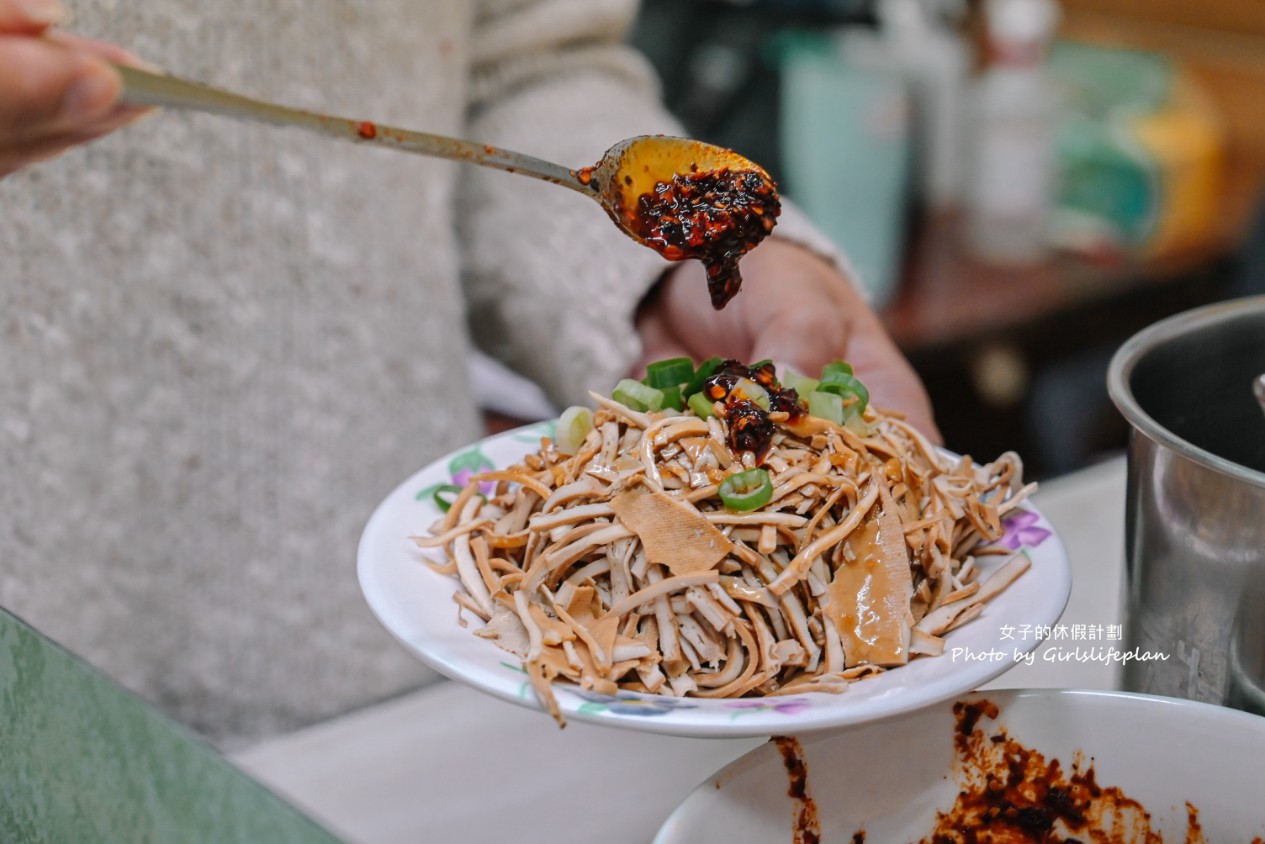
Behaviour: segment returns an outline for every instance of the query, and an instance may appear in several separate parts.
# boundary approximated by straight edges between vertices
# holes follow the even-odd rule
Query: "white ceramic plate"
[[[987,605],[981,617],[948,635],[946,651],[942,657],[918,659],[907,665],[851,685],[844,694],[813,693],[764,699],[716,700],[622,693],[617,697],[584,692],[572,686],[558,685],[558,703],[565,717],[663,734],[698,737],[744,737],[794,733],[859,724],[908,712],[970,691],[1004,672],[1040,644],[1036,631],[1056,624],[1070,593],[1071,573],[1063,547],[1044,516],[1028,505],[1009,519],[1006,541],[1029,555],[1033,565],[1020,579]],[[385,627],[417,656],[443,674],[513,703],[540,708],[516,657],[471,632],[478,619],[465,612],[468,627],[461,627],[453,597],[457,581],[430,571],[410,536],[423,534],[440,515],[430,493],[438,484],[463,483],[470,474],[510,465],[538,447],[540,435],[553,431],[549,422],[492,437],[439,460],[407,479],[381,503],[367,524],[359,547],[358,572],[364,596]],[[1006,558],[1000,555],[981,559],[985,577]]]
[[[1265,834],[1262,784],[1265,780],[1265,718],[1207,704],[1121,693],[1059,690],[1005,691],[971,694],[999,705],[998,722],[1014,740],[1069,769],[1077,752],[1092,761],[1096,783],[1104,787],[1116,787],[1151,813],[1153,828],[1167,841],[1247,842]],[[822,842],[849,842],[860,831],[865,841],[898,844],[923,841],[931,833],[938,812],[951,809],[961,786],[954,747],[956,724],[952,702],[945,702],[909,716],[857,730],[816,735],[801,740],[809,793],[817,807]],[[738,844],[792,840],[797,804],[788,795],[788,772],[776,746],[765,744],[722,769],[688,796],[663,824],[654,844]],[[1187,801],[1196,809],[1205,838],[1187,838]],[[990,736],[993,722],[980,722]],[[1127,836],[1110,840],[1134,841]]]

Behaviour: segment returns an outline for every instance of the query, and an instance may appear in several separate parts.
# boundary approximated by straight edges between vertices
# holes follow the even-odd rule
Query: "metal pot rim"
[[[1137,402],[1130,387],[1132,373],[1139,359],[1151,349],[1194,329],[1207,327],[1241,315],[1245,312],[1258,311],[1265,315],[1265,295],[1235,299],[1197,308],[1164,319],[1140,331],[1124,343],[1113,356],[1108,371],[1108,392],[1116,407],[1136,431],[1201,465],[1242,481],[1265,489],[1265,473],[1246,467],[1194,445],[1169,431],[1144,411]]]

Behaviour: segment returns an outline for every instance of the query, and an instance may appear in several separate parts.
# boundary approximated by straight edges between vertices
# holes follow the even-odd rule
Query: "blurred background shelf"
[[[1128,429],[1108,399],[1105,374],[1112,354],[1125,339],[1152,322],[1195,306],[1236,295],[1241,273],[1237,242],[1227,240],[1152,259],[1117,259],[1101,263],[1064,255],[1036,265],[1012,268],[983,264],[966,253],[958,232],[959,218],[949,214],[922,218],[912,231],[897,297],[882,312],[883,321],[928,386],[945,440],[953,449],[983,457],[1011,448],[1023,455],[1032,478],[1049,478],[1117,454],[1124,447]]]

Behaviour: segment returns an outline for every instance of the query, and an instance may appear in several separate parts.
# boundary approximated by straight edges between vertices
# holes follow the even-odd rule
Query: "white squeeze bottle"
[[[964,11],[964,0],[880,0],[876,10],[884,43],[895,66],[906,80],[914,97],[918,192],[920,200],[931,209],[944,209],[960,204],[964,162],[962,152],[966,122],[965,103],[971,55],[956,26]]]
[[[971,105],[971,133],[966,200],[966,237],[968,247],[977,258],[996,263],[1021,264],[1039,261],[1047,252],[1049,216],[1056,189],[1054,139],[1058,102],[1045,62],[1048,44],[1060,15],[1054,0],[988,0],[985,7],[990,45],[990,64],[972,88]]]

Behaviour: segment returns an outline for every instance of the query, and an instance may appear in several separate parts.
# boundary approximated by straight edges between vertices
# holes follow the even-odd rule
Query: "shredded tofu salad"
[[[517,465],[471,477],[427,536],[413,537],[419,547],[447,552],[427,564],[459,581],[455,602],[486,623],[474,631],[520,658],[544,707],[563,724],[551,684],[561,679],[607,695],[623,690],[679,696],[734,697],[845,690],[851,681],[944,651],[944,634],[979,616],[985,604],[1028,568],[1028,557],[1016,553],[982,583],[976,563],[981,554],[1011,554],[993,544],[1004,533],[1002,518],[1034,488],[1022,485],[1021,461],[1011,452],[986,465],[945,455],[897,415],[876,410],[847,363],[831,364],[818,379],[777,375],[769,361],[750,366],[713,358],[696,367],[687,358],[658,362],[643,381],[623,381],[609,397],[593,394],[595,408],[569,408],[554,434]],[[490,481],[497,491],[485,500],[478,490]]]

